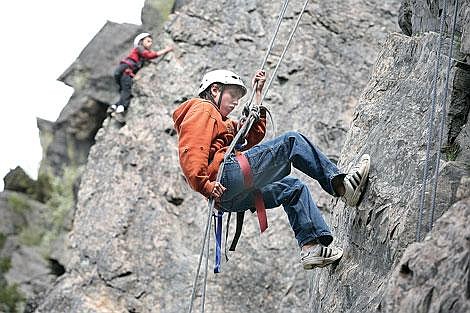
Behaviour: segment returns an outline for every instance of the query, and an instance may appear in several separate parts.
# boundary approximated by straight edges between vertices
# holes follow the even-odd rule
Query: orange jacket
[[[208,198],[213,190],[217,174],[220,164],[223,160],[224,154],[235,136],[238,123],[230,119],[222,117],[218,109],[209,101],[199,98],[194,98],[182,103],[173,113],[174,126],[179,136],[179,159],[181,167],[189,185],[195,190]],[[262,109],[260,120],[254,124],[245,138],[248,143],[245,150],[259,143],[264,137],[266,129],[266,113]]]

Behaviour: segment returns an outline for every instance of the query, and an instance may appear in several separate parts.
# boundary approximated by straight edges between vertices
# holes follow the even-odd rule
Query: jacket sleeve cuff
[[[215,181],[211,182],[212,181],[207,180],[204,185],[201,192],[206,198],[208,198],[210,197],[215,185]]]

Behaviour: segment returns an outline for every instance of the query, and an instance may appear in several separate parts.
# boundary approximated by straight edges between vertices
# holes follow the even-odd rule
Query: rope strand
[[[417,242],[421,241],[421,228],[423,216],[424,205],[425,197],[425,193],[427,185],[428,168],[430,153],[430,148],[432,144],[433,130],[433,125],[435,110],[437,94],[437,84],[438,74],[440,66],[440,62],[443,32],[444,26],[445,17],[447,12],[447,1],[444,1],[444,6],[441,17],[438,48],[437,55],[436,65],[434,74],[432,92],[433,92],[431,108],[429,112],[428,125],[427,124],[428,132],[428,137],[426,149],[426,154],[423,175],[423,182],[420,197],[420,203],[419,208],[417,225],[416,232],[416,240]]]
[[[453,23],[451,35],[451,40],[448,55],[448,60],[446,76],[444,92],[442,103],[441,121],[439,133],[439,142],[437,148],[436,164],[435,167],[434,182],[432,194],[432,203],[429,216],[429,230],[431,230],[433,226],[434,217],[434,213],[436,205],[436,198],[438,181],[440,162],[442,142],[443,142],[444,129],[446,121],[447,110],[446,105],[448,93],[448,88],[450,77],[450,72],[452,64],[453,46],[457,20],[458,6],[458,0],[455,0],[455,7],[453,17]]]
[[[215,203],[214,199],[209,199],[208,214],[202,243],[202,247],[196,272],[194,279],[188,313],[192,313],[192,310],[196,293],[196,287],[202,262],[202,258],[205,251],[206,260],[202,295],[201,304],[201,313],[204,313],[207,279],[209,256],[210,229],[212,220],[211,218]],[[275,30],[263,61],[261,67],[263,69],[271,52],[275,40],[279,32],[279,28],[286,11],[289,0],[285,0],[278,17]],[[241,129],[233,141],[224,156],[224,160],[220,165],[216,180],[218,183],[222,177],[224,166],[226,161],[232,152],[237,142],[240,138],[242,132]],[[250,106],[253,100],[255,94],[256,86],[255,86],[250,97],[249,104],[244,106],[251,109]]]
[[[290,44],[297,29],[304,12],[305,12],[309,0],[306,0],[301,11],[298,16],[297,20],[291,32],[290,33],[288,40],[279,59],[268,83],[266,87],[264,88],[264,92],[257,106],[261,106],[266,95],[270,87],[280,65],[283,60],[288,48],[289,48]],[[251,127],[254,120],[251,120],[247,127],[248,131]]]
[[[305,11],[308,4],[309,0],[305,0],[302,10],[299,14],[296,22],[291,32],[287,42],[281,55],[274,70],[268,83],[266,87],[260,102],[258,105],[262,105],[263,101],[265,98],[279,67],[288,49],[302,17]]]
[[[263,59],[262,62],[260,69],[263,70],[267,62],[268,57],[271,53],[275,40],[277,36],[288,5],[289,4],[289,0],[285,0],[278,16],[278,21],[277,19],[275,30],[271,39],[270,43]],[[257,82],[256,84],[252,90],[249,100],[244,106],[244,112],[247,112],[247,116],[248,115],[254,98],[257,85]]]
[[[211,220],[212,214],[213,204],[214,200],[210,200],[209,203],[213,202],[212,203],[212,207],[210,204],[209,206],[209,212],[203,237],[202,244],[202,249],[200,254],[197,268],[196,273],[193,284],[190,303],[188,313],[191,313],[195,297],[195,296],[197,281],[199,274],[201,266],[205,248],[205,244],[207,240],[208,235],[210,231]]]
[[[204,278],[203,283],[203,287],[201,303],[201,312],[203,313],[205,308],[205,303],[207,283],[208,267],[209,260],[210,240],[210,236],[211,238],[210,234],[207,238],[205,261]]]

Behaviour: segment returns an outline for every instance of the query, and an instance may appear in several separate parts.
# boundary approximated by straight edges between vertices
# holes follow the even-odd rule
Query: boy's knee
[[[292,144],[294,142],[304,142],[306,139],[300,132],[296,131],[289,131],[283,134],[284,142],[288,142]]]
[[[281,182],[282,183],[288,186],[292,189],[296,189],[300,190],[306,187],[306,185],[304,182],[297,178],[295,177],[289,176],[282,179]]]
[[[284,136],[289,138],[290,137],[299,137],[300,135],[300,133],[296,131],[288,131],[284,133]]]

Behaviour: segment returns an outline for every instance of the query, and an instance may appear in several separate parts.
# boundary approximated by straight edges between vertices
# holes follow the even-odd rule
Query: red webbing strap
[[[255,206],[260,227],[261,233],[263,233],[268,227],[266,211],[264,203],[261,192],[259,190],[255,190]],[[245,186],[249,188],[253,186],[253,178],[251,168],[247,159],[244,154],[239,154],[235,156],[241,168],[242,174],[243,172]]]
[[[258,189],[255,192],[255,206],[257,213],[259,223],[261,232],[262,234],[268,227],[268,225],[266,211],[264,201],[261,193]]]

